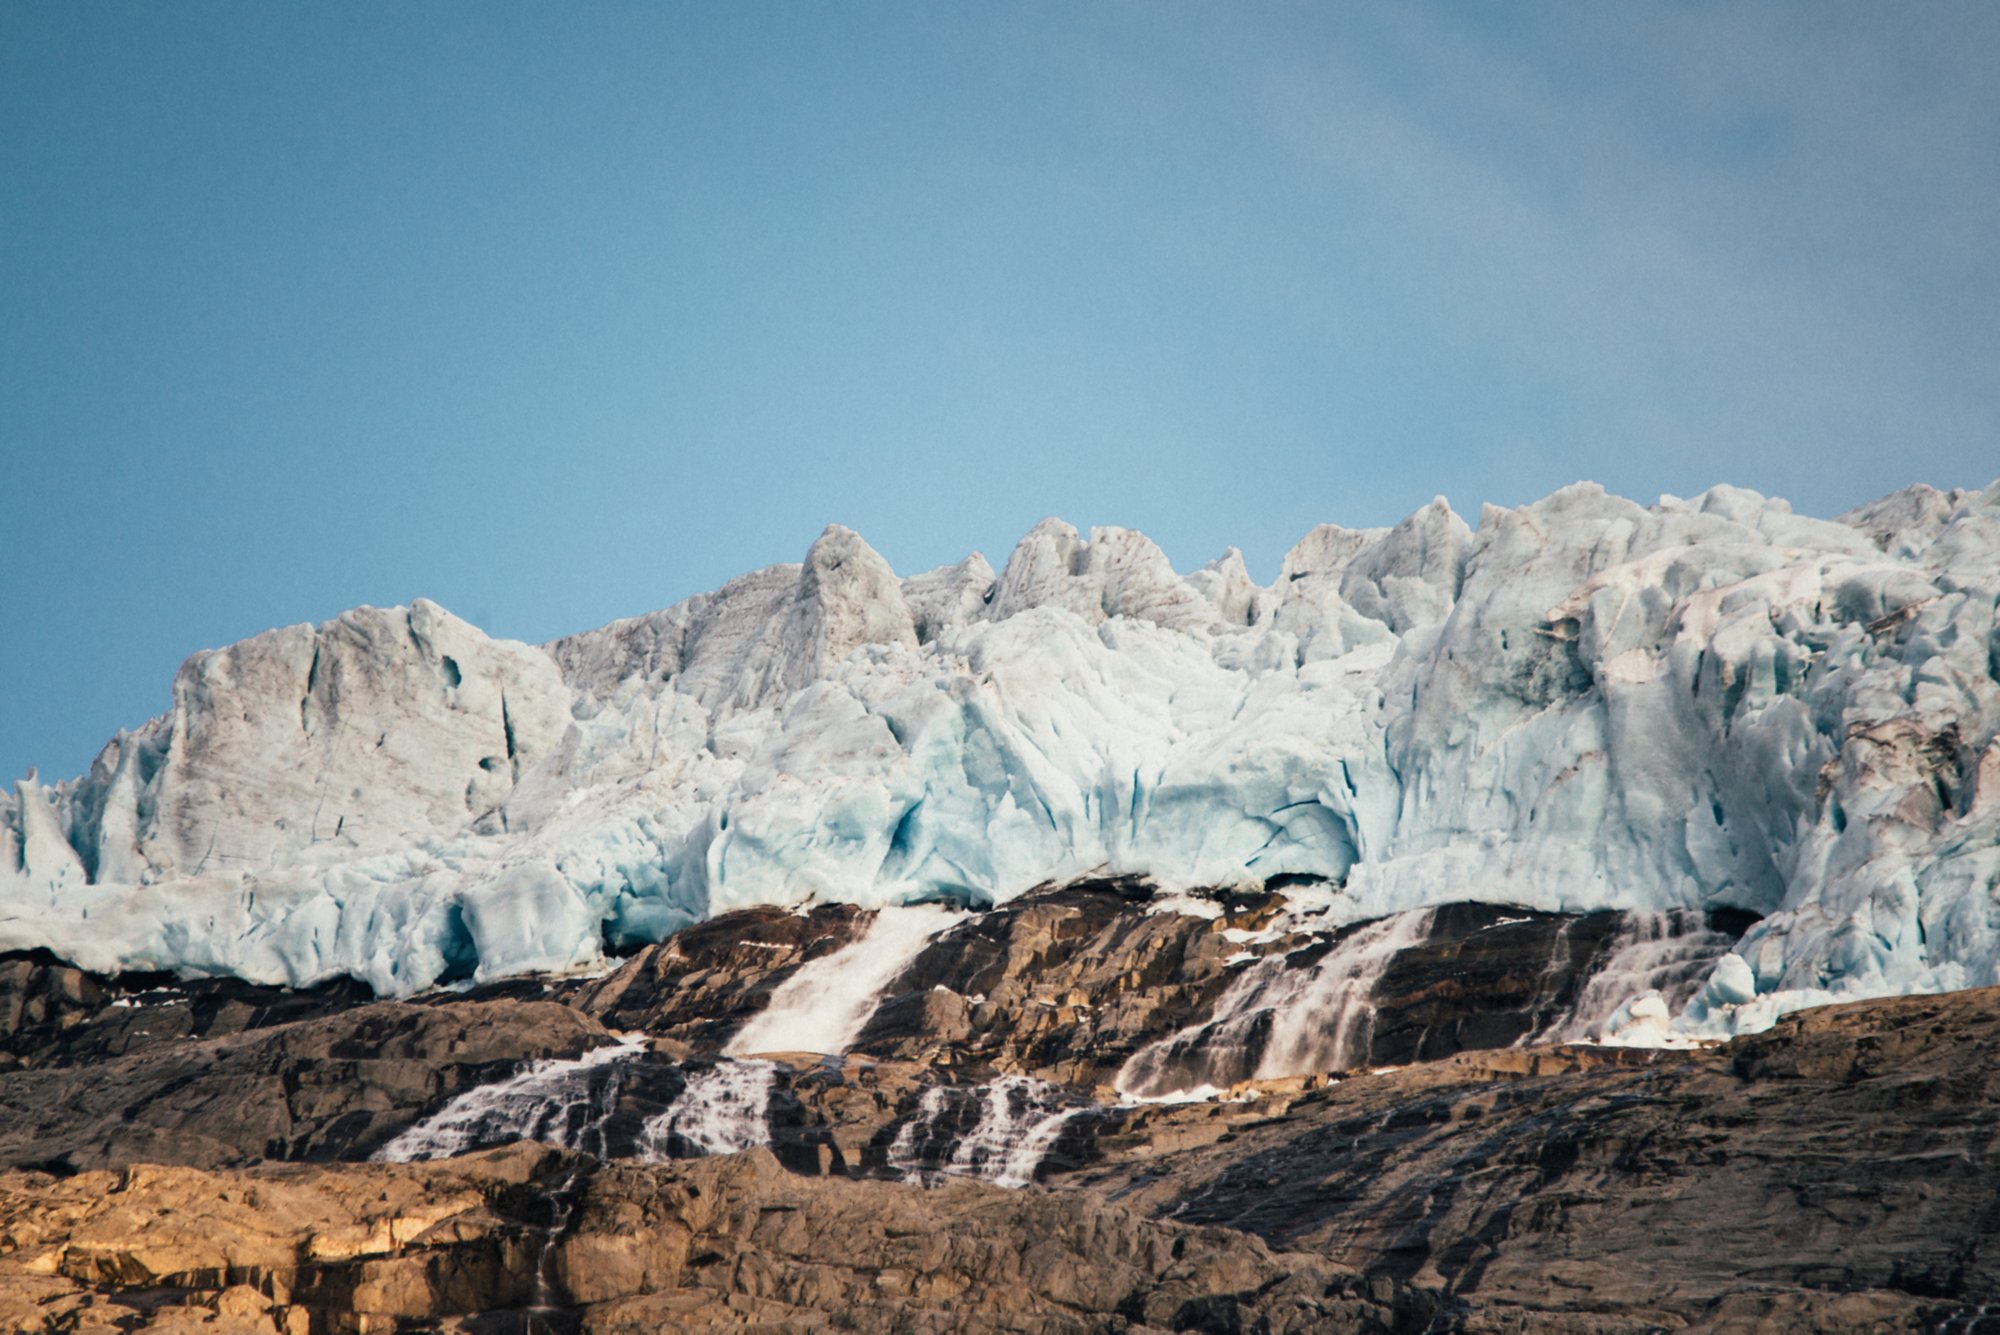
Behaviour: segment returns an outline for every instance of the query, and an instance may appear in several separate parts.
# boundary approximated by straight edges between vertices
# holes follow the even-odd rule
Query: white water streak
[[[1366,1061],[1372,1041],[1375,1012],[1372,996],[1375,985],[1399,953],[1424,942],[1435,916],[1428,910],[1416,910],[1364,923],[1344,938],[1310,970],[1288,967],[1286,955],[1268,956],[1246,969],[1218,999],[1209,1019],[1142,1048],[1127,1061],[1114,1083],[1121,1095],[1138,1101],[1202,1096],[1246,1079],[1266,1079],[1347,1069]]]
[[[854,1042],[879,1003],[882,990],[918,955],[928,941],[958,916],[943,906],[924,905],[881,909],[861,937],[840,950],[804,965],[773,993],[766,1010],[746,1023],[723,1049],[730,1056],[785,1052],[840,1053]]]
[[[642,1138],[649,1159],[666,1159],[670,1138],[675,1136],[705,1154],[727,1154],[770,1144],[768,1110],[776,1076],[775,1064],[761,1061],[730,1061],[691,1076],[672,1107],[648,1121]]]
[[[1434,914],[1419,910],[1368,923],[1345,939],[1314,969],[1302,993],[1276,1010],[1273,1029],[1253,1078],[1262,1079],[1351,1068],[1367,1060],[1373,1035],[1375,1008],[1372,1001],[1374,986],[1398,954],[1426,940]]]
[[[951,1091],[941,1086],[926,1090],[914,1115],[898,1132],[887,1153],[887,1161],[906,1181],[923,1182],[949,1176],[970,1177],[1003,1187],[1020,1188],[1032,1184],[1039,1169],[1073,1118],[1091,1111],[1089,1105],[1077,1105],[1056,1086],[1024,1076],[1006,1076],[976,1090],[979,1112],[971,1130],[952,1144],[950,1156],[930,1170],[922,1162],[919,1137],[951,1112]]]
[[[1589,978],[1569,1013],[1534,1037],[1534,1043],[1604,1041],[1607,1028],[1622,1006],[1651,992],[1659,992],[1669,1013],[1679,1011],[1696,991],[1716,959],[1732,945],[1727,935],[1707,929],[1700,915],[1689,911],[1628,913],[1609,946],[1605,961]]]
[[[912,1116],[901,1126],[886,1153],[886,1161],[905,1181],[918,1182],[924,1180],[924,1172],[919,1144],[919,1135],[938,1122],[949,1110],[949,1090],[943,1086],[932,1086],[924,1091]]]
[[[413,1162],[446,1158],[480,1147],[518,1139],[547,1140],[573,1148],[579,1129],[586,1130],[601,1122],[608,1109],[595,1105],[606,1100],[587,1077],[592,1068],[633,1059],[646,1050],[644,1038],[632,1037],[594,1050],[575,1060],[537,1060],[509,1078],[462,1092],[430,1118],[403,1131],[372,1156],[379,1162]],[[615,1102],[615,1085],[609,1099]]]
[[[1058,1141],[1067,1122],[1085,1109],[1050,1102],[1061,1094],[1051,1086],[1022,1076],[1007,1076],[982,1090],[982,1111],[973,1131],[957,1146],[943,1171],[978,1177],[1003,1187],[1023,1187],[1031,1183],[1042,1161]]]

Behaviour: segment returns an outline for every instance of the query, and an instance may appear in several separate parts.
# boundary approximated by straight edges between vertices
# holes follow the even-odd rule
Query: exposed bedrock
[[[108,981],[71,966],[46,952],[13,952],[0,956],[0,1069],[76,1065],[125,1056],[190,1038],[219,1038],[240,1032],[338,1013],[374,1000],[365,988],[346,979],[308,990],[293,990],[219,978],[184,980],[169,975],[127,974]]]
[[[1391,1283],[1447,1294],[1471,1307],[1466,1324],[1494,1329],[1640,1329],[1710,1321],[1725,1329],[1980,1329],[2000,1284],[2000,1219],[1993,1200],[2000,1112],[2000,993],[1992,989],[1813,1010],[1784,1020],[1769,1033],[1698,1053],[1626,1052],[1612,1065],[1563,1070],[1561,1054],[1483,1053],[1303,1091],[1201,1143],[1190,1143],[1219,1110],[1208,1106],[1149,1110],[1068,1184],[1175,1218],[1244,1229],[1280,1247],[1321,1253]]]
[[[568,1006],[541,1000],[460,1001],[444,1006],[379,1001],[298,1020],[279,1005],[230,1017],[225,1005],[202,1025],[207,1000],[149,990],[134,994],[109,993],[96,1011],[75,1010],[49,1043],[49,1027],[35,1023],[5,1036],[9,1063],[0,1073],[0,1162],[37,1165],[60,1172],[138,1162],[223,1166],[274,1160],[362,1158],[454,1095],[506,1075],[527,1060],[574,1056],[614,1040],[599,1024]],[[73,972],[54,966],[27,980],[32,990],[65,985]],[[298,1009],[317,1010],[323,998],[305,998]],[[18,960],[1,966],[19,980]],[[0,990],[0,1004],[19,999]],[[87,978],[82,992],[103,985]]]
[[[337,990],[293,995],[232,981],[92,977],[43,955],[0,964],[0,1323],[23,1330],[526,1330],[623,1331],[725,1324],[923,1331],[1359,1330],[1970,1329],[1999,1287],[2000,991],[1976,990],[1809,1010],[1721,1048],[1665,1050],[1563,1042],[1643,981],[1667,999],[1705,986],[1706,963],[1743,924],[1664,915],[1549,915],[1462,904],[1350,925],[1329,921],[1322,886],[1170,897],[1115,880],[1044,890],[983,914],[839,907],[726,914],[593,980],[524,980],[387,1002]],[[837,1016],[845,1052],[733,1052],[738,1035]],[[857,951],[894,964],[859,1004],[834,987]],[[1115,1094],[1152,1079],[1184,1095],[1226,1085],[1227,1098],[1130,1103]]]
[[[2000,1284],[2000,1243],[1990,1186],[2000,1171],[2000,992],[1980,990],[1808,1011],[1719,1049],[1684,1051],[1550,1047],[1480,1051],[1372,1074],[1273,1082],[1239,1100],[1131,1108],[1096,1140],[1090,1160],[1024,1191],[937,1173],[929,1186],[802,1172],[763,1147],[686,1162],[614,1161],[524,1142],[428,1163],[259,1165],[212,1169],[124,1165],[69,1175],[0,1172],[0,1325],[25,1331],[225,1329],[245,1332],[542,1329],[604,1332],[753,1325],[893,1331],[1308,1331],[1973,1330]]]
[[[294,994],[228,979],[96,978],[44,955],[0,959],[0,1152],[7,1162],[71,1171],[139,1158],[201,1166],[396,1154],[430,1158],[533,1136],[602,1155],[671,1158],[765,1145],[800,1171],[903,1177],[940,1173],[1031,1181],[1088,1159],[1096,1136],[1119,1122],[1119,1094],[1197,1096],[1255,1081],[1414,1061],[1539,1039],[1598,1036],[1609,1007],[1637,987],[1690,988],[1727,937],[1651,915],[1547,915],[1468,905],[1336,927],[1301,889],[1162,898],[1135,881],[1095,881],[1038,892],[986,913],[920,915],[911,934],[893,909],[742,910],[694,927],[597,980],[521,980],[380,1003],[347,986]],[[999,1147],[1033,1142],[1033,1156],[1009,1160]],[[907,933],[888,949],[884,924]],[[823,1021],[846,1015],[832,1042]]]
[[[1211,1060],[1213,1078],[1192,1085],[1420,1060],[1536,1039],[1599,1039],[1629,999],[1657,990],[1670,1010],[1686,1002],[1733,938],[1698,915],[1604,912],[1567,916],[1467,902],[1360,924],[1341,924],[1323,885],[1165,896],[1134,877],[1039,889],[986,912],[944,916],[870,998],[842,1050],[976,1072],[1014,1073],[1082,1087],[1109,1086],[1140,1049],[1166,1042]],[[576,1003],[614,1028],[637,1028],[698,1047],[719,1047],[774,1004],[788,1005],[782,988],[809,963],[833,980],[876,950],[871,913],[838,905],[788,913],[761,909],[726,915],[640,953],[612,976],[583,988]],[[1289,1026],[1293,1047],[1271,1050],[1273,1025]]]
[[[1389,1331],[1397,1304],[1318,1256],[1278,1252],[1242,1232],[1153,1221],[1092,1196],[1012,1192],[962,1182],[940,1190],[798,1178],[762,1151],[675,1167],[602,1165],[524,1144],[443,1164],[248,1169],[223,1174],[160,1167],[88,1174],[62,1181],[21,1174],[0,1175],[0,1225],[11,1245],[0,1257],[0,1317],[11,1330],[180,1329],[211,1321],[236,1332],[568,1329],[597,1335],[710,1328],[841,1329],[865,1332],[1045,1332],[1051,1335],[1150,1330]]]
[[[826,958],[854,942],[872,915],[847,904],[819,905],[803,912],[776,908],[746,909],[687,927],[665,942],[642,951],[607,977],[582,988],[577,1004],[613,1028],[638,1030],[694,1046],[716,1050],[748,1020],[768,1006],[772,992],[807,962]]]

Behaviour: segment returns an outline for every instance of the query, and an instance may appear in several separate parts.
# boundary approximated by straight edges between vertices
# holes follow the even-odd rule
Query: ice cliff
[[[461,978],[579,967],[728,907],[823,900],[989,904],[1086,872],[1143,873],[1168,888],[1324,877],[1346,920],[1467,899],[1551,909],[1732,909],[1761,917],[1675,1023],[1690,1033],[1750,1028],[1817,1000],[2000,983],[2000,624],[2000,483],[1978,493],[1911,488],[1831,522],[1733,487],[1644,507],[1581,484],[1519,509],[1485,508],[1474,530],[1439,499],[1390,530],[1314,529],[1287,556],[1273,586],[1256,585],[1235,553],[1183,575],[1140,533],[1043,522],[1022,539],[998,575],[981,556],[903,580],[852,531],[829,527],[799,564],[762,569],[673,607],[539,647],[492,639],[429,602],[281,629],[189,659],[175,679],[170,712],[111,741],[82,779],[0,795],[0,948],[45,947],[95,971],[162,967],[302,985],[348,973],[391,995]]]

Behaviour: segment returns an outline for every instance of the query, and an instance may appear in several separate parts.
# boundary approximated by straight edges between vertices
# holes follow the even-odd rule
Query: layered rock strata
[[[42,955],[0,960],[0,1325],[28,1331],[613,1331],[729,1327],[901,1331],[1976,1330],[2000,1282],[1990,1184],[2000,1178],[2000,990],[1812,1009],[1722,1047],[1666,1050],[1552,1041],[1601,1001],[1609,972],[1694,989],[1731,924],[1502,913],[1476,904],[1350,926],[1325,921],[1306,886],[1164,898],[1129,880],[1054,887],[928,935],[877,996],[846,1053],[728,1054],[735,1035],[785,1004],[801,976],[872,940],[878,920],[846,908],[727,915],[596,980],[525,980],[383,1003],[340,991],[290,995],[231,982],[92,977]],[[1352,1058],[1244,1080],[1210,1098],[1133,1102],[1118,1087],[1160,1051],[1180,1054],[1192,1079],[1263,1068],[1274,1051]],[[1302,1017],[1328,1041],[1301,1049],[1275,1041]],[[1263,1020],[1242,999],[1277,999]]]
[[[679,1164],[606,1163],[526,1143],[433,1164],[270,1166],[217,1170],[134,1166],[69,1175],[0,1173],[0,1317],[10,1329],[306,1331],[710,1328],[1036,1331],[1975,1330],[2000,1278],[1991,1214],[2000,997],[1986,991],[1814,1011],[1717,1051],[1529,1049],[1482,1053],[1331,1083],[1301,1079],[1235,1103],[1149,1107],[1099,1143],[1096,1161],[1041,1190],[1013,1191],[964,1180],[933,1188],[790,1173],[765,1149]]]

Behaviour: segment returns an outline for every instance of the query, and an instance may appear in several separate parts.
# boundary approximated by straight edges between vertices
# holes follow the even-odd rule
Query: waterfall
[[[956,1108],[955,1094],[960,1092],[938,1084],[924,1091],[913,1114],[899,1128],[886,1153],[887,1165],[905,1182],[922,1182],[947,1162],[958,1132],[950,1126],[950,1119]]]
[[[1571,937],[1576,918],[1566,917],[1558,925],[1551,942],[1549,957],[1541,976],[1535,999],[1527,1010],[1527,1030],[1511,1046],[1522,1047],[1530,1045],[1538,1034],[1549,1022],[1548,1016],[1559,1013],[1556,1009],[1574,963],[1574,952]]]
[[[1209,1019],[1142,1048],[1125,1063],[1114,1084],[1122,1096],[1143,1099],[1212,1097],[1243,1081],[1347,1069],[1367,1062],[1374,1034],[1374,987],[1399,952],[1420,944],[1428,936],[1434,916],[1431,910],[1417,910],[1366,922],[1339,940],[1315,967],[1294,969],[1285,955],[1268,956],[1250,965],[1216,1002]]]
[[[724,1047],[730,1056],[785,1052],[840,1053],[854,1042],[879,1003],[881,992],[913,961],[930,939],[952,922],[957,915],[940,905],[882,908],[859,939],[832,953],[804,965],[773,992],[765,1010],[747,1022]]]
[[[543,1232],[533,1272],[530,1301],[526,1309],[526,1335],[552,1335],[563,1327],[555,1317],[565,1309],[558,1301],[559,1289],[555,1279],[555,1261],[559,1242],[568,1233],[575,1211],[578,1192],[585,1174],[582,1162],[570,1164],[555,1184],[548,1189],[551,1218]]]
[[[627,1038],[574,1059],[536,1061],[508,1078],[462,1092],[432,1117],[401,1132],[371,1157],[380,1162],[413,1162],[444,1158],[521,1139],[534,1139],[606,1156],[605,1125],[618,1103],[624,1066],[646,1052],[643,1038]]]
[[[643,1038],[631,1038],[568,1061],[537,1061],[507,1078],[463,1092],[431,1117],[401,1133],[373,1155],[377,1161],[408,1162],[445,1158],[522,1139],[543,1141],[604,1158],[635,1158],[651,1161],[727,1153],[769,1144],[768,1112],[777,1077],[776,1065],[760,1061],[724,1061],[684,1076],[661,1064],[641,1067],[647,1052]],[[663,1109],[645,1117],[645,1108]]]
[[[933,1183],[948,1177],[969,1177],[1012,1189],[1029,1185],[1074,1119],[1091,1114],[1096,1105],[1081,1102],[1060,1087],[1023,1076],[1008,1076],[974,1089],[935,1086],[925,1091],[913,1116],[900,1127],[887,1153],[888,1165],[906,1181]]]
[[[1312,972],[1302,993],[1275,1011],[1269,1037],[1252,1078],[1268,1078],[1346,1069],[1367,1063],[1376,1019],[1373,998],[1376,983],[1398,954],[1425,941],[1433,922],[1433,912],[1421,909],[1366,924],[1340,942]]]
[[[974,1176],[1008,1188],[1030,1184],[1048,1151],[1054,1147],[1068,1121],[1086,1110],[1071,1102],[1059,1088],[1021,1076],[1006,1076],[982,1089],[980,1115],[970,1136],[962,1139],[941,1171],[949,1174]]]
[[[643,1156],[651,1160],[731,1153],[771,1143],[768,1115],[777,1069],[773,1063],[762,1061],[727,1061],[690,1077],[681,1095],[669,1109],[647,1122],[642,1138]]]
[[[1650,992],[1659,992],[1670,1013],[1677,1013],[1692,998],[1716,960],[1734,944],[1729,936],[1709,929],[1700,913],[1690,910],[1628,912],[1602,953],[1602,961],[1591,973],[1570,1011],[1533,1037],[1533,1042],[1593,1042],[1603,1038],[1605,1025],[1624,1003]]]

